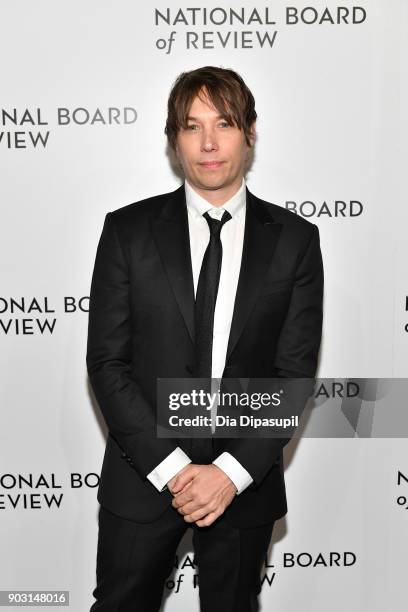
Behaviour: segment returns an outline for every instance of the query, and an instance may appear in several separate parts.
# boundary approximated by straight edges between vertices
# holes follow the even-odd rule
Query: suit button
[[[124,452],[121,453],[121,458],[124,459],[128,458],[127,457],[126,453]]]
[[[186,365],[186,368],[185,368],[187,372],[191,374],[193,373],[193,369],[192,366],[188,365]]]

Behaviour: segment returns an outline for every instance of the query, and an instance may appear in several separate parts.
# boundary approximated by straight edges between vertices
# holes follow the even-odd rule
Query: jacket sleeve
[[[176,448],[176,443],[169,439],[156,438],[156,423],[154,407],[146,400],[139,385],[132,379],[131,372],[132,343],[131,327],[129,267],[116,230],[113,213],[107,213],[97,249],[91,284],[90,296],[86,364],[91,385],[110,434],[129,457],[130,463],[143,479],[167,456]]]
[[[293,393],[293,414],[300,414],[308,398],[313,390],[315,373],[317,368],[318,354],[321,340],[323,311],[323,289],[324,279],[318,227],[313,224],[311,236],[304,253],[300,257],[296,272],[294,285],[287,314],[279,338],[274,363],[274,369],[278,378],[303,378],[307,380],[296,383],[296,389]],[[225,449],[233,455],[247,470],[255,481],[247,489],[254,489],[258,487],[280,455],[281,451],[291,438],[235,438],[230,440]],[[287,387],[290,392],[293,388],[288,381]],[[290,412],[292,407],[288,406]]]

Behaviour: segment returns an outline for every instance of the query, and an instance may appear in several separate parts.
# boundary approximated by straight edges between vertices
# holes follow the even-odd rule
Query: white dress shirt
[[[219,207],[212,205],[195,191],[186,179],[185,186],[194,286],[196,292],[202,262],[210,237],[209,225],[203,215],[207,211],[212,218],[221,219],[225,209],[233,217],[223,225],[220,235],[223,249],[222,264],[218,291],[214,314],[212,361],[212,379],[221,379],[224,369],[228,342],[241,263],[245,224],[246,202],[246,184],[243,178],[240,188],[229,200]],[[159,491],[164,490],[169,480],[192,460],[179,446],[174,451],[167,456],[147,477]],[[226,473],[236,486],[238,495],[252,483],[253,479],[245,468],[229,452],[223,452],[212,462]]]

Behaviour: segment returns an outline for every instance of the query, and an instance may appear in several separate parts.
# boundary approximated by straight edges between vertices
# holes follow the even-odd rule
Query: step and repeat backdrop
[[[0,591],[68,591],[71,610],[89,610],[95,581],[98,503],[96,496],[107,431],[91,392],[85,362],[90,284],[96,249],[106,213],[151,195],[171,191],[181,184],[169,157],[164,130],[168,92],[178,73],[208,64],[239,71],[255,95],[258,116],[255,158],[246,178],[251,192],[319,225],[325,270],[325,319],[318,376],[333,379],[406,378],[408,369],[407,198],[407,54],[408,2],[404,0],[257,2],[153,2],[96,0],[63,2],[44,0],[15,2],[3,0],[0,45],[0,205],[0,344],[1,348],[0,421]],[[390,436],[361,436],[355,428],[341,438],[309,437],[294,440],[284,449],[289,512],[276,525],[262,572],[261,610],[317,612],[378,612],[401,609],[406,602],[406,563],[408,508],[408,448],[405,436],[394,428]],[[199,611],[197,570],[189,530],[178,549],[173,570],[166,583],[162,609],[166,612]]]

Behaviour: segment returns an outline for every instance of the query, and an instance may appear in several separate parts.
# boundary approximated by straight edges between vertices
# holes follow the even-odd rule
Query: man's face
[[[235,126],[230,126],[208,99],[204,102],[197,96],[193,101],[188,114],[187,128],[179,130],[176,142],[176,153],[188,182],[204,197],[217,203],[216,198],[218,194],[225,200],[233,195],[240,187],[244,173],[245,164],[250,147],[246,144],[244,132]],[[255,121],[252,127],[254,132],[255,126]],[[254,134],[251,139],[253,143]]]

